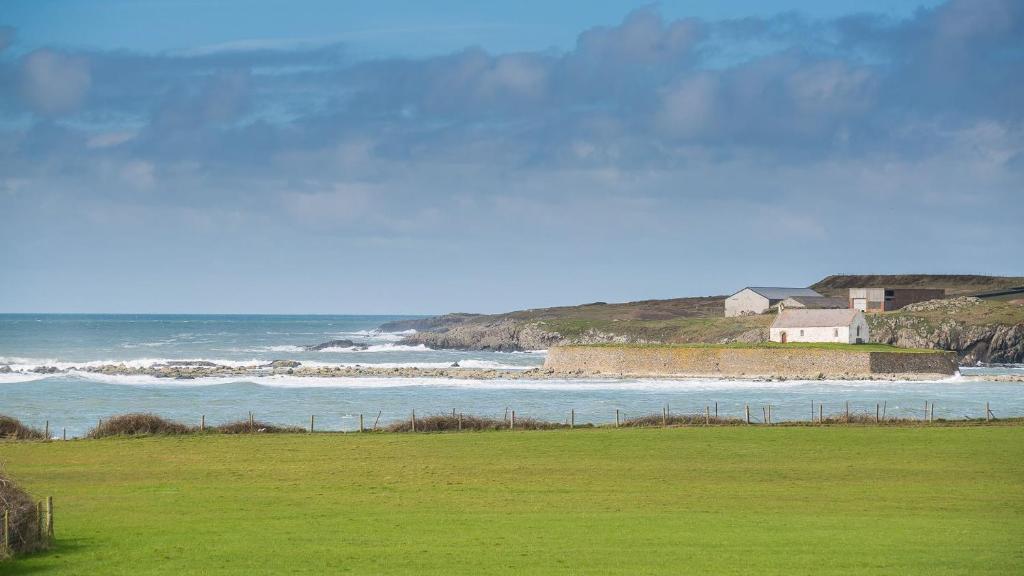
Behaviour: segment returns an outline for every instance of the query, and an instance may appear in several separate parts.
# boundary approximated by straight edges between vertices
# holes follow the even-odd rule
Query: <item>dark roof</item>
[[[804,296],[821,297],[822,295],[812,289],[808,288],[778,287],[747,287],[737,293],[747,289],[751,290],[771,300],[782,300],[789,297],[800,296]]]
[[[849,308],[849,304],[848,300],[841,298],[818,296],[795,296],[785,299],[795,301],[806,308],[815,309],[842,309]]]

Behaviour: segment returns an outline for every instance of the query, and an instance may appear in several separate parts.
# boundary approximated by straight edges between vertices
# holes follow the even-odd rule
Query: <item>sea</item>
[[[101,419],[128,412],[149,412],[196,425],[203,416],[209,425],[248,418],[250,411],[258,420],[307,427],[312,415],[318,430],[354,431],[362,415],[367,428],[421,415],[457,412],[501,418],[514,409],[517,415],[561,422],[575,414],[576,423],[608,424],[619,418],[659,413],[666,407],[673,413],[714,413],[739,417],[749,405],[753,420],[762,420],[763,408],[771,405],[773,421],[810,419],[820,403],[827,415],[846,411],[874,414],[877,406],[888,416],[924,418],[926,402],[933,406],[935,418],[958,419],[984,417],[986,402],[996,417],[1024,416],[1024,383],[986,380],[987,375],[1024,374],[1024,364],[961,368],[961,375],[930,382],[791,380],[787,381],[626,379],[537,379],[471,380],[440,378],[326,378],[279,375],[174,380],[143,376],[111,376],[72,370],[76,368],[115,363],[143,367],[175,360],[205,361],[236,366],[265,364],[278,359],[297,360],[309,366],[448,367],[457,362],[462,367],[522,370],[543,366],[545,351],[507,352],[434,350],[400,343],[409,333],[381,331],[381,325],[410,316],[302,315],[0,314],[0,369],[11,368],[0,375],[0,412],[57,436],[81,437]],[[306,347],[332,340],[350,340],[361,346],[307,352]],[[51,365],[70,372],[39,374],[32,369]]]

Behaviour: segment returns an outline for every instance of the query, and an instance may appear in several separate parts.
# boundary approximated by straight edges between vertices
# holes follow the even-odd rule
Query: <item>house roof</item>
[[[787,308],[780,313],[772,324],[772,328],[794,328],[827,327],[849,326],[860,312],[852,309],[799,309]]]
[[[841,298],[818,296],[794,296],[786,298],[786,300],[791,300],[807,308],[826,309],[832,309],[837,308],[842,309],[849,308],[849,304],[848,300]]]
[[[770,300],[782,300],[789,297],[798,296],[812,296],[821,297],[822,295],[809,288],[781,287],[747,287],[737,292],[738,293],[748,289]]]

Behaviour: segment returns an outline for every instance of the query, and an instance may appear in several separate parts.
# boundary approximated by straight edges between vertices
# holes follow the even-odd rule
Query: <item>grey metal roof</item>
[[[779,314],[772,324],[772,328],[794,328],[827,327],[849,326],[860,312],[852,309],[798,309],[788,308]]]
[[[822,295],[809,288],[777,287],[748,287],[744,289],[749,289],[771,300],[782,300],[789,297],[800,296],[812,296],[821,297]]]

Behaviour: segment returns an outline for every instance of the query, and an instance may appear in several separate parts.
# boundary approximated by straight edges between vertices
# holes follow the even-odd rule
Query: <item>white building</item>
[[[794,297],[821,297],[822,295],[809,288],[765,287],[747,287],[726,298],[725,305],[725,316],[730,317],[746,315],[754,315],[764,313],[787,298]]]
[[[869,341],[869,328],[863,313],[857,310],[847,309],[784,309],[776,318],[770,329],[770,341],[775,342],[819,342],[842,343],[864,343]]]

